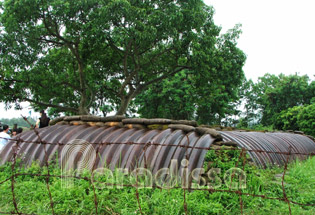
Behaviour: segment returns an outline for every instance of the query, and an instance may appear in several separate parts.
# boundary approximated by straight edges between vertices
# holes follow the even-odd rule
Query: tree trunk
[[[120,107],[116,113],[116,115],[125,115],[125,114],[130,103],[133,98],[134,98],[142,92],[148,85],[143,85],[139,86],[135,89],[130,89],[130,90],[126,96],[122,95],[122,93],[120,93],[121,101]],[[122,89],[121,92],[123,91]]]
[[[116,115],[125,115],[126,112],[131,100],[132,100],[133,97],[131,96],[125,96],[121,98],[121,103],[119,108],[117,112],[116,111]]]
[[[79,111],[79,115],[87,115],[89,114],[88,105],[86,103],[86,96],[85,94],[83,95],[83,94],[81,95],[80,104],[78,109]]]
[[[90,104],[87,103],[86,83],[85,79],[84,70],[84,66],[82,61],[77,51],[78,47],[76,47],[75,54],[76,52],[76,57],[78,62],[78,66],[79,72],[81,95],[79,107],[79,114],[82,115],[88,115],[89,113],[89,108]]]

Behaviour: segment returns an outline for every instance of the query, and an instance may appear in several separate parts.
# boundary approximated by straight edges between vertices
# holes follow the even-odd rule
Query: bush
[[[290,108],[281,112],[281,113],[276,116],[276,119],[274,124],[274,128],[282,130],[300,130],[298,123],[298,116],[301,111],[304,107],[302,106],[296,106],[291,108]]]
[[[313,103],[313,104],[305,106],[296,106],[283,111],[279,114],[278,114],[276,122],[274,124],[274,128],[282,130],[298,130],[302,131],[307,134],[315,136],[315,103]]]
[[[307,134],[311,135],[315,137],[315,103],[312,104],[307,106],[306,106],[302,109],[298,115],[298,125],[300,129],[301,130]]]

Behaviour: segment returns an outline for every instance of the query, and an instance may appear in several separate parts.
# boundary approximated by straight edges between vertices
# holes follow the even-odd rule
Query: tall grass
[[[49,185],[52,197],[54,210],[55,214],[95,214],[95,198],[92,186],[89,181],[77,179],[74,180],[72,185],[66,188],[62,187],[62,182],[60,178],[49,177]],[[14,188],[14,192],[19,212],[31,214],[51,214],[52,212],[46,184],[45,177],[41,176],[32,176],[24,175],[15,178]],[[297,161],[289,165],[285,178],[284,185],[285,191],[289,200],[305,204],[315,204],[315,157],[302,161]],[[187,210],[189,214],[241,214],[239,194],[235,193],[202,191],[186,191]],[[139,189],[139,200],[143,214],[184,214],[184,191],[181,189],[146,189]],[[96,189],[97,207],[99,214],[140,214],[139,208],[136,196],[136,189],[132,187],[116,188],[109,189]],[[283,198],[282,179],[281,175],[284,170],[278,167],[265,170],[259,169],[252,166],[245,166],[247,188],[240,190],[244,193],[259,195],[264,195],[270,197]],[[242,195],[243,214],[289,214],[289,209],[287,202]],[[12,199],[12,191],[11,180],[0,184],[0,212],[10,212],[15,211]],[[41,168],[37,163],[33,163],[31,167],[25,168],[19,166],[16,170],[16,173],[47,174],[47,170],[45,167]],[[291,204],[292,214],[315,214],[315,208],[310,206],[303,206]],[[0,167],[0,182],[12,176],[10,163]],[[224,170],[235,165],[233,159],[216,165]],[[50,174],[60,176],[61,172],[58,166],[50,165]],[[219,189],[229,191],[229,187],[225,186],[223,181],[223,185]],[[90,173],[85,173],[81,176],[90,177]],[[224,171],[219,176],[222,180]],[[129,181],[127,177],[125,181]]]

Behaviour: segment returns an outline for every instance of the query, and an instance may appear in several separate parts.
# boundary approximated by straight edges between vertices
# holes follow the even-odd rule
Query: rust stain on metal
[[[181,130],[173,130],[169,129],[163,130],[135,129],[112,127],[101,127],[82,125],[78,126],[64,125],[55,125],[38,130],[43,144],[39,143],[38,137],[34,131],[25,132],[19,137],[23,140],[18,151],[18,155],[26,165],[30,165],[32,161],[38,160],[42,166],[46,163],[45,159],[44,144],[46,145],[47,157],[50,161],[58,155],[61,160],[60,154],[64,146],[74,140],[83,140],[93,145],[97,152],[94,168],[105,167],[112,169],[117,168],[126,168],[130,171],[136,168],[145,166],[155,172],[162,168],[170,166],[171,160],[176,159],[180,166],[181,160],[185,158],[186,150],[190,161],[189,169],[202,167],[203,162],[207,149],[193,149],[196,146],[209,148],[215,139],[208,135],[198,136],[195,132],[185,133]],[[11,140],[1,152],[0,155],[2,164],[11,160],[13,155],[12,148],[15,144],[15,140]],[[179,146],[191,146],[188,150],[184,147]]]
[[[202,168],[205,156],[215,139],[208,134],[200,135],[195,132],[186,133],[180,129],[174,130],[170,129],[162,130],[110,127],[102,127],[83,125],[78,126],[68,125],[56,125],[37,130],[39,131],[37,136],[34,131],[23,132],[19,137],[23,141],[19,144],[18,155],[26,165],[30,165],[33,161],[38,160],[42,166],[47,161],[44,159],[53,160],[57,154],[60,161],[61,152],[65,145],[74,140],[83,140],[92,144],[97,153],[93,168],[106,167],[111,169],[118,168],[126,168],[130,171],[138,167],[145,167],[150,169],[155,174],[160,168],[170,167],[171,161],[175,159],[178,163],[178,171],[182,168],[180,164],[182,160],[188,158],[189,162],[188,170],[191,171],[196,168]],[[292,149],[290,160],[307,158],[305,155],[297,155],[297,153],[315,153],[315,142],[309,138],[300,134],[281,133],[241,132],[233,131],[220,131],[224,141],[232,141],[238,144],[239,148],[247,149],[249,155],[257,166],[265,168],[271,165],[284,165],[286,161],[287,156],[278,152],[285,153]],[[14,153],[12,148],[15,144],[16,140],[11,140],[3,149],[0,154],[1,164],[12,160]],[[46,146],[47,156],[45,156],[44,148]],[[42,142],[40,144],[38,136],[39,135]]]

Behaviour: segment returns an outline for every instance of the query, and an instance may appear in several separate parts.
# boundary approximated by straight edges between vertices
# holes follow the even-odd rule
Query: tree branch
[[[42,42],[51,43],[59,46],[63,46],[66,44],[56,41],[43,38],[38,38],[39,41],[44,41]]]
[[[134,90],[134,95],[132,96],[134,96],[138,95],[141,91],[153,83],[160,81],[185,69],[191,69],[191,67],[185,66],[178,66],[178,68],[173,70],[172,72],[165,74],[157,78],[153,79],[149,81],[144,84],[139,85],[135,91]]]
[[[143,65],[144,68],[153,63],[153,61],[154,63],[156,59],[161,56],[167,52],[168,52],[174,49],[175,48],[168,48],[166,49],[152,57],[149,61],[149,62]]]
[[[73,44],[73,42],[67,40],[61,36],[59,32],[57,23],[55,21],[54,25],[55,24],[54,28],[55,26],[55,32],[53,32],[51,28],[49,26],[46,20],[46,18],[44,12],[44,10],[42,15],[43,17],[43,22],[45,27],[50,34],[60,40],[64,42],[68,47],[72,45],[70,44]]]
[[[77,113],[78,111],[78,109],[70,107],[66,107],[58,105],[51,104],[40,102],[27,98],[23,98],[20,100],[28,101],[28,102],[36,104],[41,106],[50,107],[56,108],[63,111],[71,111]]]
[[[122,55],[123,51],[116,46],[113,41],[108,35],[106,38],[109,43],[109,44],[113,49],[117,50],[121,57],[124,55]]]

